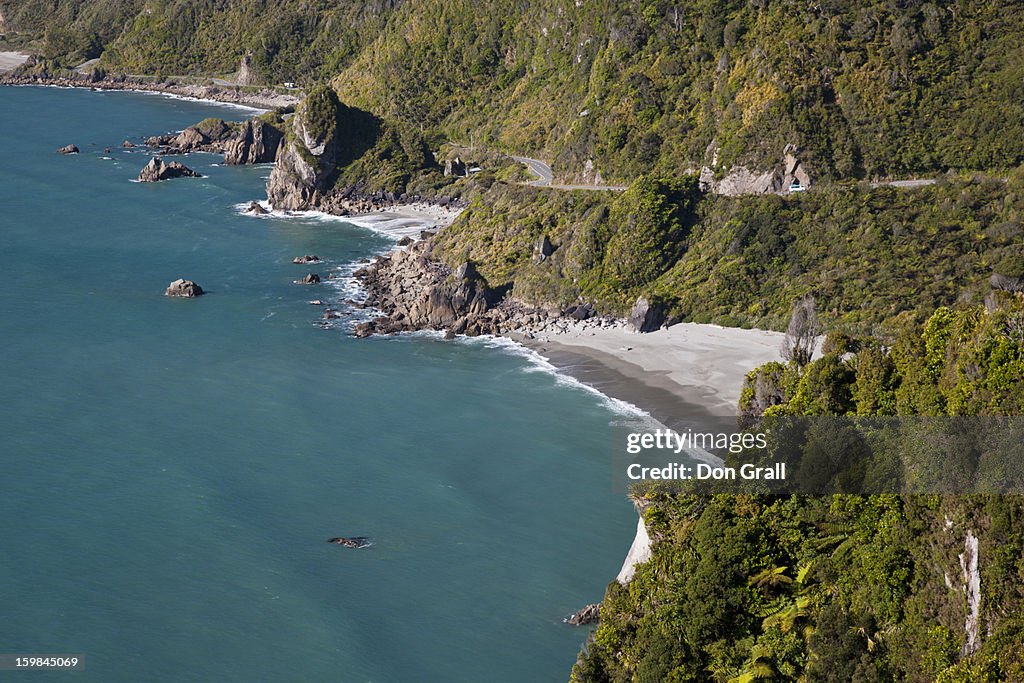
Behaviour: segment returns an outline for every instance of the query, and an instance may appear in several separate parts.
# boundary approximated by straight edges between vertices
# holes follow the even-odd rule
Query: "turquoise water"
[[[209,177],[149,185],[129,182],[148,159],[142,151],[121,151],[121,140],[180,128],[208,116],[243,116],[225,107],[135,93],[100,93],[42,88],[0,88],[0,341],[0,462],[3,468],[0,501],[0,652],[77,652],[87,654],[87,671],[73,674],[1,674],[20,680],[133,681],[565,681],[586,632],[561,624],[562,616],[600,598],[627,551],[636,521],[628,501],[612,492],[608,446],[614,413],[593,393],[561,383],[522,356],[478,342],[448,342],[424,337],[360,340],[314,326],[320,311],[305,300],[330,293],[290,284],[306,270],[289,262],[294,255],[313,252],[329,259],[320,272],[383,249],[389,241],[361,227],[304,219],[258,220],[237,214],[236,204],[260,197],[268,167],[219,168],[213,155],[191,155],[184,161]],[[212,294],[199,300],[168,300],[161,292],[177,277],[193,278]],[[355,551],[324,543],[336,535],[371,535],[374,547]],[[72,142],[83,154],[64,158],[53,151]]]

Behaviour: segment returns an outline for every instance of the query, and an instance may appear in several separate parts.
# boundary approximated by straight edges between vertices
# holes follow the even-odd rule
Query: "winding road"
[[[529,181],[528,185],[540,187],[547,187],[564,190],[586,190],[609,191],[624,191],[627,186],[603,185],[565,185],[553,183],[554,175],[550,165],[540,160],[521,156],[511,156],[512,159],[526,166],[529,171],[538,177],[535,181]]]

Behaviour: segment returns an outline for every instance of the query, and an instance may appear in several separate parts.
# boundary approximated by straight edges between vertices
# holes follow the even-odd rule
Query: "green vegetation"
[[[655,543],[653,557],[626,587],[611,583],[601,609],[601,623],[573,671],[573,681],[941,681],[969,683],[1020,680],[1024,673],[1024,583],[1023,496],[841,495],[832,496],[700,495],[663,484],[634,490]],[[891,347],[834,334],[825,345],[825,355],[805,365],[772,363],[750,372],[740,405],[747,417],[769,421],[777,415],[1020,415],[1024,406],[1024,297],[997,292],[986,307],[942,308]],[[812,424],[800,440],[803,459],[826,456],[841,467],[837,477],[850,476],[863,463],[846,453],[860,441],[855,434],[838,434],[827,424]],[[977,626],[967,626],[965,548],[969,535],[977,538],[981,594]],[[933,444],[943,434],[942,422],[918,430],[916,442]],[[945,478],[955,477],[959,461],[941,463]],[[907,441],[897,453],[913,455],[914,444]],[[883,452],[868,467],[885,465]],[[1020,437],[1012,445],[1019,457]]]
[[[925,319],[937,307],[962,301],[981,303],[994,272],[1013,278],[1024,232],[1024,174],[1015,171],[1007,182],[983,179],[948,180],[916,190],[838,186],[792,196],[698,197],[690,180],[639,179],[626,193],[568,192],[495,183],[478,185],[467,212],[438,238],[437,254],[452,264],[470,257],[491,283],[514,286],[513,294],[528,301],[566,304],[582,295],[606,312],[623,314],[639,294],[664,300],[674,315],[693,321],[784,329],[793,301],[813,295],[826,328],[890,337],[908,325]],[[541,264],[531,258],[534,243],[546,235],[557,250]]]
[[[588,0],[518,4],[491,0],[426,0],[414,3],[295,0],[177,0],[160,4],[133,0],[0,0],[0,5],[11,29],[35,38],[38,52],[69,65],[99,55],[107,71],[172,75],[221,75],[236,71],[243,56],[250,54],[252,70],[267,83],[333,81],[348,103],[379,116],[457,140],[545,156],[563,173],[581,173],[591,158],[606,178],[632,179],[643,174],[673,176],[708,163],[720,172],[740,162],[762,168],[777,162],[787,142],[800,146],[802,159],[816,177],[832,179],[1012,168],[1024,161],[1024,55],[1020,43],[1024,18],[1012,2],[927,1],[897,4],[876,0],[796,4],[756,1]]]

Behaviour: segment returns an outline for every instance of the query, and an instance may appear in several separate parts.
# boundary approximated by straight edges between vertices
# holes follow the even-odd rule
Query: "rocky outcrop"
[[[295,284],[307,285],[311,285],[318,284],[322,281],[319,275],[315,273],[311,273],[298,280],[294,280]]]
[[[711,165],[702,167],[700,171],[700,181],[701,189],[706,192],[731,196],[751,194],[788,193],[792,189],[808,189],[812,184],[811,175],[799,159],[799,150],[794,144],[787,144],[777,165],[766,170],[756,170],[740,165],[733,166],[725,175],[719,178],[714,169],[717,165],[717,150],[712,146],[708,149],[712,156]]]
[[[126,140],[122,142],[121,147],[125,149],[131,149],[135,147],[136,145],[130,141]]]
[[[277,162],[268,180],[267,189],[268,199],[273,209],[294,210],[307,210],[313,208],[332,185],[332,177],[337,165],[337,115],[340,105],[334,90],[324,89],[307,97],[297,109],[291,120],[291,136],[277,156]]]
[[[204,290],[198,284],[193,281],[184,279],[179,279],[172,282],[165,291],[166,296],[173,297],[192,298],[204,295]]]
[[[574,626],[589,625],[594,624],[599,622],[600,614],[600,603],[588,605],[562,620],[563,622]]]
[[[356,327],[356,336],[424,329],[446,330],[452,334],[497,334],[504,317],[493,311],[502,296],[491,288],[469,261],[452,271],[442,264],[427,259],[427,242],[419,242],[402,251],[397,251],[356,272],[356,276],[368,290],[367,304],[381,309],[387,315]]]
[[[230,165],[269,163],[276,161],[284,136],[280,130],[259,119],[251,119],[244,123],[236,137],[227,142],[224,151],[224,163]]]
[[[366,300],[355,308],[377,308],[385,315],[355,327],[354,333],[357,337],[427,329],[445,331],[448,336],[517,333],[526,338],[548,331],[566,331],[568,326],[582,320],[585,327],[615,326],[614,318],[598,315],[592,303],[582,302],[569,307],[573,313],[567,314],[558,306],[531,306],[506,295],[504,291],[490,286],[471,261],[464,262],[454,269],[431,259],[432,242],[426,239],[382,257],[353,274],[367,292]]]
[[[659,329],[666,320],[663,308],[657,304],[652,304],[646,297],[639,297],[635,303],[629,317],[629,324],[638,332],[644,333],[653,331]]]
[[[238,73],[235,80],[236,84],[242,86],[252,85],[258,81],[255,73],[251,68],[251,54],[246,54],[241,59]]]
[[[540,238],[534,247],[532,260],[536,264],[541,263],[554,253],[555,249],[546,234]]]
[[[57,152],[64,155],[73,154],[77,154],[81,152],[78,147],[72,144],[70,144],[65,146],[58,149]]]
[[[458,157],[446,161],[443,172],[444,176],[453,176],[464,177],[468,175],[467,164]]]
[[[169,179],[181,177],[202,177],[200,174],[178,162],[165,162],[159,157],[154,157],[141,171],[138,177],[138,182],[157,182]]]
[[[246,213],[257,215],[265,215],[271,213],[266,209],[258,202],[252,201],[246,211]]]
[[[285,145],[280,154],[268,180],[267,189],[268,200],[274,209],[283,210],[307,210],[313,207],[324,185],[324,177],[315,159],[310,159],[301,153],[296,142],[290,142]]]
[[[646,563],[652,557],[652,544],[643,518],[643,514],[641,509],[634,540],[616,579],[619,584],[626,585],[632,580],[636,570],[636,566]]]
[[[313,264],[320,263],[321,259],[315,255],[304,255],[293,258],[292,263],[295,264]]]

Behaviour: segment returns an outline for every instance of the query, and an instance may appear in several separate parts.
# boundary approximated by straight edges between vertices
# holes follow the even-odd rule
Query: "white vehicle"
[[[790,192],[799,192],[806,191],[807,188],[798,181],[794,181],[789,185],[788,190]]]

